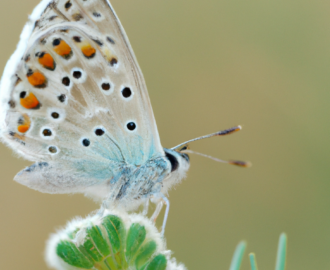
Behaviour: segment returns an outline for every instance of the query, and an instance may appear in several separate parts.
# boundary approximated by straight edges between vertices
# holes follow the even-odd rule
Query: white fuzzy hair
[[[183,264],[178,264],[175,259],[171,258],[172,251],[166,250],[165,240],[161,235],[151,220],[141,214],[128,214],[124,212],[116,210],[105,210],[102,216],[98,214],[88,216],[84,219],[80,217],[76,217],[71,221],[67,223],[66,227],[59,230],[56,233],[52,234],[47,242],[45,256],[47,264],[50,268],[61,270],[77,270],[81,268],[71,266],[63,261],[56,253],[56,247],[60,241],[71,241],[77,246],[82,245],[84,240],[86,237],[86,228],[92,225],[100,225],[103,217],[110,215],[120,216],[127,230],[134,223],[138,223],[144,226],[147,232],[146,237],[147,239],[151,239],[156,242],[157,246],[156,253],[165,255],[167,259],[167,266],[166,270],[187,270]],[[67,235],[78,229],[80,229],[73,240]]]

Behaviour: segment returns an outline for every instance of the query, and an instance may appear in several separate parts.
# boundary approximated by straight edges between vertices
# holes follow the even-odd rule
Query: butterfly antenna
[[[172,150],[176,150],[181,147],[185,146],[189,143],[203,139],[219,136],[221,136],[228,135],[241,130],[243,128],[240,125],[229,129],[219,131],[218,132],[203,136],[187,141],[176,146],[172,148]]]
[[[249,162],[239,161],[233,160],[227,161],[223,160],[207,155],[194,151],[186,149],[186,150],[181,151],[182,153],[195,154],[208,158],[217,162],[219,162],[234,165],[241,167],[251,167],[252,164]]]

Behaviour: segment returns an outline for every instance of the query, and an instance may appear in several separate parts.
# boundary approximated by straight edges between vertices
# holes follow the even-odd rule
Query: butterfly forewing
[[[5,141],[26,158],[32,160],[50,162],[51,173],[46,175],[51,180],[52,176],[70,169],[71,181],[80,177],[93,179],[79,185],[93,185],[93,181],[110,179],[121,164],[140,165],[151,159],[164,155],[143,77],[125,33],[109,2],[105,0],[67,0],[51,1],[43,1],[39,9],[40,16],[36,21],[31,22],[33,31],[28,39],[25,50],[21,49],[21,60],[17,63],[9,62],[8,66],[16,65],[11,74],[4,74],[11,78],[1,84],[2,106],[2,119],[1,134]],[[40,166],[40,170],[46,174],[46,168]]]

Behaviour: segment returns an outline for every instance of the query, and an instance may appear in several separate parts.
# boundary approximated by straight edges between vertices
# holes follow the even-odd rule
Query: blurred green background
[[[248,241],[247,251],[256,253],[260,269],[274,269],[278,237],[283,230],[289,236],[287,269],[330,269],[330,217],[329,121],[330,79],[330,5],[327,1],[287,0],[269,1],[247,0],[177,0],[157,1],[153,0],[127,1],[112,0],[112,3],[126,30],[146,79],[163,146],[170,147],[189,139],[239,124],[243,125],[243,131],[230,136],[201,141],[191,145],[192,149],[224,159],[239,159],[253,161],[253,168],[245,169],[216,163],[198,156],[191,156],[191,167],[187,179],[170,192],[171,209],[166,231],[168,248],[174,251],[174,256],[190,269],[228,269],[235,246],[242,238]],[[43,257],[45,242],[49,235],[76,215],[86,215],[99,206],[81,195],[51,195],[38,193],[12,181],[15,174],[30,163],[16,157],[11,151],[1,145],[0,160],[1,164],[0,201],[1,224],[0,231],[0,255],[1,269],[46,269]],[[0,65],[2,69],[15,48],[23,25],[38,0],[0,0]],[[243,264],[243,270],[249,269],[247,254]]]

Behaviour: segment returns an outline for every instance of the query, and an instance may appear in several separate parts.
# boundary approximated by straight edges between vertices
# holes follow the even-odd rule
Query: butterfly
[[[184,178],[189,167],[189,160],[187,142],[171,149],[162,147],[144,79],[126,34],[110,3],[106,0],[43,0],[34,10],[23,30],[20,41],[15,52],[7,63],[0,84],[1,107],[0,116],[0,132],[2,141],[24,158],[36,162],[17,174],[14,179],[18,182],[33,189],[47,193],[83,193],[90,197],[106,201],[106,206],[134,210],[143,203],[148,203],[151,197],[159,206],[152,217],[156,218],[164,201],[167,206],[163,227],[164,231],[169,208],[169,202],[166,195],[169,188]],[[241,129],[236,127],[207,136],[225,135]],[[243,162],[232,163],[244,166]]]

